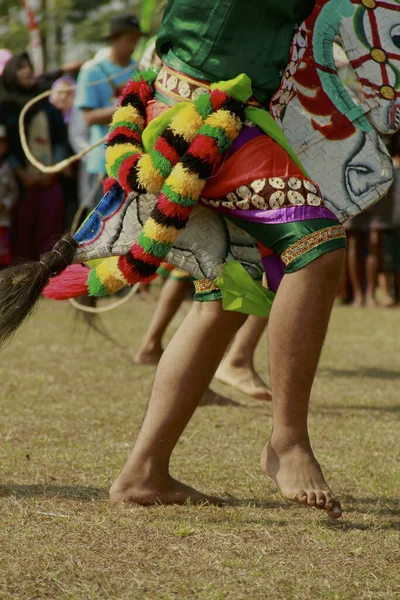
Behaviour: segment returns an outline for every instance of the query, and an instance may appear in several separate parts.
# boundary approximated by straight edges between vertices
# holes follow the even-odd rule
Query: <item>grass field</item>
[[[200,407],[176,450],[172,467],[175,476],[205,492],[236,497],[239,504],[227,507],[141,507],[109,504],[107,500],[108,487],[122,466],[137,433],[149,395],[154,368],[133,366],[131,357],[151,316],[154,304],[137,299],[120,309],[102,317],[110,333],[120,339],[121,348],[75,324],[70,305],[46,302],[1,355],[0,544],[0,598],[16,600],[227,600],[398,600],[400,596],[400,490],[399,467],[400,368],[400,310],[335,309],[313,393],[310,426],[315,450],[331,486],[344,503],[344,519],[332,522],[322,512],[287,504],[258,469],[259,455],[271,427],[271,407],[218,384],[213,388],[233,399],[232,405]],[[266,342],[264,338],[257,355],[259,369],[266,373]],[[182,311],[174,321],[170,334],[184,316]]]

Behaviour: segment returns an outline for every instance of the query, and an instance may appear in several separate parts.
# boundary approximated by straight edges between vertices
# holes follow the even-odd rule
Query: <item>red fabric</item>
[[[34,186],[25,190],[15,208],[15,218],[13,226],[12,247],[13,260],[19,261],[23,260],[38,260],[42,254],[52,249],[55,240],[59,239],[65,230],[64,201],[61,184],[57,181],[47,187]]]
[[[207,183],[202,193],[206,198],[220,198],[232,191],[257,179],[272,177],[296,177],[303,179],[304,175],[297,165],[291,160],[284,149],[270,137],[266,135],[261,135],[247,143],[223,163],[218,171]]]
[[[2,226],[0,228],[0,267],[10,266],[11,262],[12,254],[11,256],[10,237],[9,228]]]
[[[163,102],[155,100],[151,100],[147,105],[146,111],[147,123],[149,123],[156,118],[165,112],[171,107]]]

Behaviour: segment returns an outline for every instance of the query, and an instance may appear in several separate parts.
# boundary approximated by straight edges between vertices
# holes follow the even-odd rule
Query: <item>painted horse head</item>
[[[299,28],[294,37],[289,64],[282,79],[281,85],[271,102],[271,113],[280,124],[311,177],[319,183],[327,205],[342,221],[354,216],[378,200],[387,192],[392,180],[392,167],[390,158],[377,133],[394,133],[400,126],[400,0],[317,0],[313,13]],[[358,102],[351,97],[338,74],[333,49],[335,39],[340,42],[358,78],[363,97]]]
[[[341,23],[339,31],[351,65],[355,71],[363,88],[366,101],[372,100],[369,119],[375,128],[382,133],[394,133],[400,128],[400,0],[363,0],[356,3],[350,8],[351,16],[344,18]]]

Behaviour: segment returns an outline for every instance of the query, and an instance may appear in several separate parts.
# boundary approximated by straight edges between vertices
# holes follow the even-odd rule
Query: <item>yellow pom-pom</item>
[[[165,183],[171,187],[173,191],[183,196],[188,196],[196,200],[198,199],[205,185],[205,181],[201,179],[196,175],[186,170],[180,162],[173,169]]]
[[[179,234],[179,231],[173,227],[169,227],[161,225],[155,221],[150,217],[145,223],[143,229],[143,233],[149,238],[159,242],[168,244],[174,242]]]
[[[105,287],[108,293],[114,293],[126,286],[128,283],[120,270],[118,266],[119,257],[111,257],[104,260],[96,267],[96,273],[98,277],[101,282]]]
[[[112,126],[120,122],[126,121],[131,123],[135,123],[142,131],[144,129],[145,123],[144,119],[136,108],[132,106],[125,106],[123,107],[118,107],[113,115],[112,122]]]
[[[193,103],[189,103],[188,105],[175,115],[170,124],[170,128],[175,134],[180,135],[188,142],[191,142],[197,134],[199,129],[203,123],[203,119],[197,112]]]
[[[138,162],[137,177],[139,183],[146,189],[148,193],[157,194],[159,193],[164,182],[164,179],[160,173],[155,167],[149,154],[143,154]]]
[[[114,165],[123,155],[128,154],[132,155],[137,153],[142,154],[142,150],[140,146],[135,144],[125,143],[123,144],[119,144],[112,146],[106,147],[106,169],[109,176],[116,178],[118,177],[118,173],[114,173]]]
[[[228,111],[221,109],[216,112],[212,114],[206,119],[205,123],[214,127],[220,127],[224,129],[228,137],[232,140],[236,139],[242,127],[242,124],[240,119]]]

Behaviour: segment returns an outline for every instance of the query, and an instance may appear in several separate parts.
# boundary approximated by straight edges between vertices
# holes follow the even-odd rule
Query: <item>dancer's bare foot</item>
[[[271,401],[272,399],[271,391],[253,368],[249,366],[235,366],[223,360],[219,366],[215,375],[215,379],[220,382],[230,386],[251,397],[266,401]]]
[[[299,444],[286,447],[279,447],[270,440],[265,447],[261,456],[261,468],[276,484],[280,489],[284,497],[289,501],[318,508],[326,511],[331,518],[339,518],[342,514],[340,502],[333,498],[332,493],[325,480],[319,464],[314,456],[309,443]]]
[[[127,503],[132,503],[146,506],[160,504],[160,505],[181,504],[201,504],[222,505],[226,503],[223,499],[216,497],[203,494],[195,489],[176,480],[169,476],[165,478],[145,481],[137,480],[125,480],[121,474],[113,484],[110,490],[109,497],[112,502]]]
[[[161,358],[163,351],[161,346],[142,346],[135,355],[133,360],[135,364],[140,365],[157,365]]]

